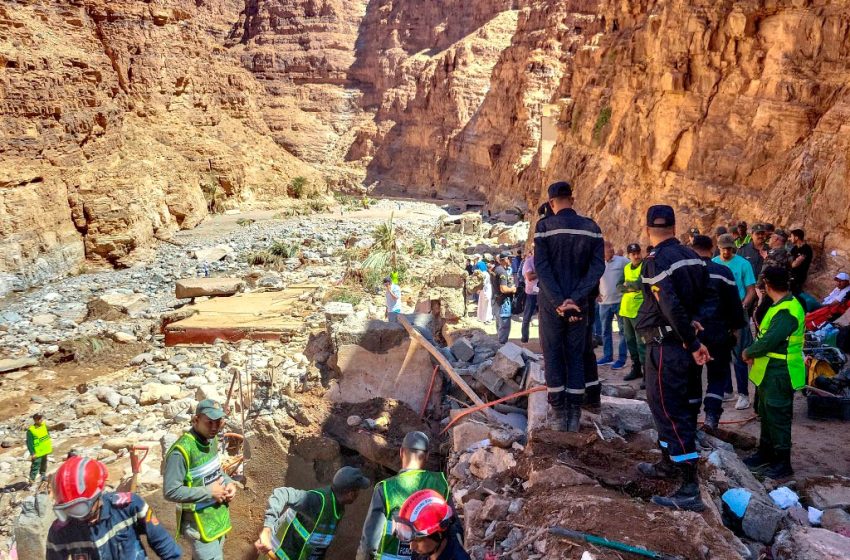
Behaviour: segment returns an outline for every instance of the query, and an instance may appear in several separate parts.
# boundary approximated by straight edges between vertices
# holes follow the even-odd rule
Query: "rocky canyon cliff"
[[[683,224],[708,227],[740,218],[803,226],[830,257],[827,267],[846,265],[850,247],[850,191],[847,187],[850,136],[850,10],[844,0],[439,0],[9,0],[0,5],[0,292],[79,267],[84,259],[122,265],[158,238],[198,224],[213,206],[284,195],[290,179],[302,175],[320,188],[365,187],[388,193],[485,198],[494,209],[535,206],[547,181],[565,178],[575,183],[580,208],[595,217],[609,236],[622,243],[638,236],[644,207],[663,199],[678,209]],[[546,168],[540,170],[540,126],[544,107],[557,138]]]

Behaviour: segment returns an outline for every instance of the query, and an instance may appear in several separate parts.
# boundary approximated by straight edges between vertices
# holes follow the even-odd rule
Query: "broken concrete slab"
[[[30,357],[25,357],[21,358],[14,358],[0,359],[0,373],[11,372],[38,365],[38,359]]]
[[[121,320],[126,316],[137,317],[148,308],[148,298],[145,294],[132,293],[128,294],[124,293],[108,293],[92,299],[88,304],[88,319]]]
[[[802,495],[816,508],[822,510],[833,508],[850,508],[850,479],[842,477],[824,477],[824,478],[807,481],[803,486]]]
[[[850,557],[850,539],[826,529],[794,526],[789,529],[781,532],[777,537],[771,550],[774,560],[845,560]]]
[[[21,560],[32,560],[45,557],[45,553],[49,528],[55,519],[55,515],[52,508],[54,501],[46,494],[38,494],[24,499],[21,505],[21,511],[14,528],[17,558]]]
[[[721,449],[717,449],[709,455],[707,464],[716,467],[715,472],[710,474],[710,479],[723,491],[733,488],[743,488],[764,501],[770,500],[764,487],[754,476],[736,453]]]
[[[583,485],[591,485],[596,484],[596,481],[585,475],[565,465],[560,464],[556,464],[544,469],[533,469],[527,482],[528,488],[559,488]]]
[[[621,433],[635,433],[654,428],[654,419],[646,401],[605,396],[601,396],[601,418],[603,423],[612,427]]]
[[[488,440],[490,432],[490,427],[483,423],[467,420],[458,424],[452,428],[452,445],[455,452],[461,453],[466,451],[475,444]]]
[[[241,278],[186,278],[177,281],[175,285],[175,298],[182,299],[200,297],[210,297],[231,296],[244,289],[245,284]]]
[[[750,501],[745,513],[741,521],[743,533],[753,539],[766,544],[770,543],[773,539],[782,521],[786,516],[786,512],[775,506],[774,504],[754,496]]]
[[[235,251],[230,245],[220,245],[212,247],[196,249],[192,252],[192,256],[199,261],[204,262],[214,262],[222,260],[228,256],[235,255]]]
[[[324,310],[326,321],[330,324],[345,320],[348,317],[354,314],[354,308],[352,304],[347,302],[332,301],[325,303]]]
[[[497,448],[479,449],[470,456],[469,472],[481,480],[493,477],[506,472],[516,466],[516,461],[511,453],[503,449]]]
[[[475,351],[470,341],[464,338],[459,338],[450,347],[452,354],[461,362],[471,362],[475,355]]]
[[[345,345],[357,345],[371,352],[386,352],[401,345],[408,336],[404,328],[399,323],[370,319],[364,316],[353,314],[341,321],[333,324],[330,328],[331,339],[334,347],[337,351]]]
[[[514,343],[508,342],[497,351],[490,369],[500,377],[504,379],[512,379],[521,368],[525,367],[525,362],[523,358],[523,348]]]

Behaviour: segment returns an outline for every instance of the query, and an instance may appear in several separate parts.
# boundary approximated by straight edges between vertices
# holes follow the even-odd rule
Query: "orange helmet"
[[[426,489],[414,493],[405,501],[396,517],[396,536],[403,541],[410,541],[414,539],[433,535],[444,532],[449,526],[453,513],[452,509],[441,495],[434,490]]]
[[[108,472],[104,464],[96,460],[78,456],[74,456],[64,462],[55,473],[53,483],[53,490],[55,502],[54,510],[60,521],[65,521],[69,518],[78,519],[85,519],[90,515],[105,486],[108,476]]]

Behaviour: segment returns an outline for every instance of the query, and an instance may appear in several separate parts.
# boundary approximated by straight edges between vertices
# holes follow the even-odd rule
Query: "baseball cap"
[[[727,233],[719,236],[717,240],[717,244],[718,248],[736,248],[735,241],[733,235]]]
[[[205,415],[211,420],[218,420],[224,417],[224,411],[221,405],[217,401],[210,399],[204,399],[198,403],[195,412],[196,415]]]
[[[675,214],[673,209],[668,205],[652,205],[647,211],[647,227],[671,227],[675,225]]]
[[[342,491],[357,490],[367,489],[371,484],[370,480],[364,475],[359,468],[346,466],[339,469],[335,474],[333,478],[332,485],[333,489]]]
[[[428,436],[424,433],[420,431],[411,431],[406,434],[402,443],[402,448],[405,449],[423,451],[427,451],[430,443]]]
[[[718,226],[715,230],[715,235],[718,236],[729,233],[727,227],[723,226]]]
[[[636,243],[632,243],[627,246],[626,254],[636,253],[640,253],[641,249],[640,245]]]
[[[548,197],[550,200],[555,198],[572,196],[572,187],[568,182],[564,181],[560,181],[551,184],[548,188]]]
[[[512,256],[512,254],[508,251],[503,251],[499,253],[499,258],[502,259],[507,258],[511,258]]]
[[[767,231],[766,227],[763,224],[757,223],[753,225],[751,229],[753,233],[761,232],[765,232]]]
[[[850,281],[850,275],[844,272],[839,272],[835,277],[836,280],[849,281]]]
[[[712,247],[712,241],[710,237],[703,235],[695,235],[693,241],[692,246],[699,249],[710,250]]]

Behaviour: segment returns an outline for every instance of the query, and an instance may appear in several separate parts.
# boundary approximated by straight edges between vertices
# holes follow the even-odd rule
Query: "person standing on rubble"
[[[265,513],[264,526],[254,546],[261,555],[284,560],[322,560],[336,533],[339,523],[345,512],[345,506],[353,504],[358,498],[360,491],[369,487],[371,483],[358,468],[347,466],[338,470],[329,486],[307,491],[285,487],[275,489],[268,502],[269,506]]]
[[[573,208],[572,186],[562,181],[551,184],[548,189],[548,198],[553,215],[537,222],[534,238],[535,269],[538,276],[538,297],[540,338],[545,362],[545,372],[549,403],[554,413],[555,428],[575,432],[579,431],[582,405],[585,400],[586,389],[595,393],[595,399],[588,398],[588,404],[594,406],[598,400],[598,380],[586,380],[585,363],[591,308],[594,304],[591,294],[595,293],[605,268],[603,237],[599,226],[591,219],[578,215]]]
[[[493,311],[496,319],[498,340],[501,344],[505,344],[509,341],[513,310],[512,305],[513,297],[517,291],[514,274],[511,265],[511,253],[504,251],[498,255],[498,263],[493,272],[493,282],[494,300]]]
[[[624,266],[624,281],[621,287],[623,293],[619,309],[619,314],[622,319],[623,333],[632,362],[631,372],[623,379],[627,381],[643,378],[643,372],[642,365],[645,361],[645,346],[638,336],[635,327],[637,315],[643,300],[643,296],[640,278],[642,267],[642,253],[640,245],[636,243],[632,243],[627,246],[627,254],[630,262]]]
[[[789,271],[785,268],[769,266],[763,270],[762,276],[767,294],[774,303],[768,309],[760,324],[757,340],[743,351],[742,358],[751,365],[750,379],[757,388],[758,400],[758,411],[761,422],[761,430],[758,451],[743,461],[750,469],[774,480],[788,477],[793,474],[790,458],[794,391],[803,388],[806,382],[806,369],[803,356],[803,347],[805,328],[805,312],[799,302],[790,291]]]
[[[192,420],[192,428],[181,436],[172,446],[166,455],[163,491],[165,499],[177,503],[177,536],[183,535],[190,540],[193,550],[193,560],[224,560],[223,549],[227,533],[232,529],[228,504],[236,495],[237,486],[223,470],[218,450],[219,444],[217,436],[223,425],[224,411],[217,401],[205,399],[198,404]]]
[[[428,458],[429,438],[424,432],[414,431],[405,434],[400,452],[402,467],[397,475],[376,484],[367,516],[364,523],[361,539],[356,556],[356,560],[402,560],[411,559],[413,555],[410,543],[398,538],[393,531],[394,516],[396,516],[407,498],[416,492],[427,489],[434,490],[450,504],[450,489],[444,473],[423,470]],[[457,519],[453,516],[450,532],[457,533]]]
[[[639,311],[636,328],[646,344],[645,380],[647,391],[647,400],[654,418],[663,459],[657,464],[642,463],[637,466],[640,472],[648,477],[666,478],[681,473],[683,479],[680,488],[669,497],[653,496],[651,502],[667,507],[697,511],[704,509],[697,480],[697,464],[699,457],[696,447],[697,416],[694,412],[694,405],[699,406],[702,391],[701,368],[710,358],[708,350],[696,335],[702,328],[697,321],[709,280],[707,264],[694,252],[680,243],[675,236],[675,213],[669,205],[654,205],[647,210],[647,234],[654,248],[644,261],[641,275],[644,299]]]
[[[39,474],[43,482],[46,476],[49,456],[52,452],[52,443],[48,428],[41,413],[37,413],[33,415],[34,423],[28,427],[26,434],[26,445],[30,455],[31,465],[29,475],[29,480],[30,484],[34,484]]]

